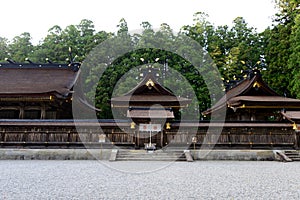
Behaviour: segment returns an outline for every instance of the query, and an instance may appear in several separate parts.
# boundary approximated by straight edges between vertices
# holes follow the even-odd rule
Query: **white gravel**
[[[191,163],[183,162],[177,162],[167,166],[170,163],[164,162],[132,162],[62,161],[19,160],[15,161],[0,161],[0,199],[244,199],[300,199],[300,162],[286,163],[274,162],[220,161],[199,161]],[[158,169],[150,173],[132,173],[137,171],[141,172],[145,168],[147,172],[150,169]],[[121,172],[112,168],[124,170],[125,172]]]

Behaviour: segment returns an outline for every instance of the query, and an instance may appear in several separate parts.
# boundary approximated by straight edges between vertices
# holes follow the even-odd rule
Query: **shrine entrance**
[[[151,149],[162,148],[163,146],[163,132],[161,124],[153,124],[149,123],[151,124],[139,124],[138,136],[136,137],[138,146],[140,148]]]
[[[152,68],[143,75],[144,79],[135,87],[130,91],[122,96],[111,98],[111,107],[117,109],[120,116],[125,116],[132,121],[131,124],[131,129],[134,134],[136,148],[148,148],[152,149],[157,148],[161,148],[165,145],[164,134],[166,129],[170,128],[170,121],[173,120],[181,108],[185,108],[192,101],[189,99],[176,96],[169,90],[164,87],[157,81],[155,76],[152,72],[156,71]]]

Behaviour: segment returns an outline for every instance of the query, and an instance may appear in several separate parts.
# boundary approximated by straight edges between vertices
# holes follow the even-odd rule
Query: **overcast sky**
[[[174,31],[178,31],[183,25],[193,24],[193,14],[199,11],[205,12],[210,16],[209,21],[216,25],[231,25],[234,18],[241,16],[245,18],[247,23],[261,31],[272,24],[272,17],[276,12],[274,5],[273,0],[146,0],[80,0],[3,0],[1,3],[1,10],[0,15],[1,23],[0,36],[10,39],[15,36],[19,35],[23,32],[28,32],[32,34],[34,44],[46,36],[48,29],[55,25],[59,25],[63,28],[71,24],[77,24],[83,19],[89,19],[93,21],[97,31],[103,30],[114,32],[117,30],[117,24],[122,17],[128,22],[129,30],[139,29],[142,21],[148,21],[152,24],[153,28],[158,28],[160,24],[165,23],[169,24]]]

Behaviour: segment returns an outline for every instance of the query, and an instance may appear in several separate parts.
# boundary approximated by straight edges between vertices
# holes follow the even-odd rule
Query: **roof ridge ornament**
[[[16,64],[16,62],[11,59],[7,58],[5,58],[5,62],[6,61],[12,64]]]
[[[149,79],[146,83],[145,85],[150,89],[152,89],[152,87],[156,84],[151,80],[153,79]]]
[[[261,84],[257,81],[255,81],[255,83],[253,85],[254,88],[260,88],[261,86]]]

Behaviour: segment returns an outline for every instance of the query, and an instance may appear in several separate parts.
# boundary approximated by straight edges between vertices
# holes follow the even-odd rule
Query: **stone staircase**
[[[284,153],[290,160],[295,161],[300,161],[300,153],[294,150],[288,150],[284,151]]]
[[[193,161],[193,159],[189,151],[165,151],[159,150],[155,151],[137,150],[114,150],[113,152],[112,150],[112,155],[110,161],[189,161]]]

